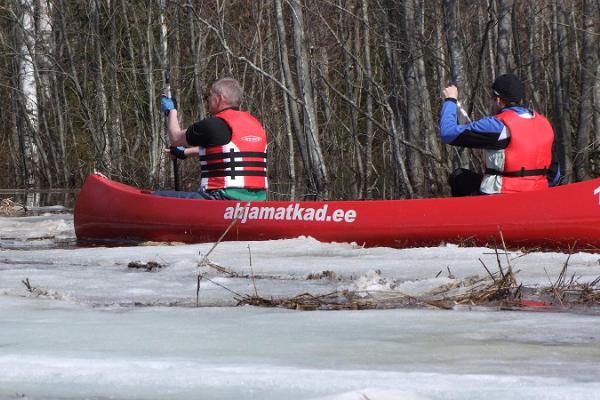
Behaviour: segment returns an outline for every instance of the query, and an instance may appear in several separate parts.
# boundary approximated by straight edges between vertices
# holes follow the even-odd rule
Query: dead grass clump
[[[510,310],[537,307],[548,309],[559,305],[562,309],[579,305],[600,305],[600,276],[591,282],[580,283],[574,274],[568,277],[567,272],[569,255],[557,279],[547,288],[525,287],[515,278],[519,271],[515,271],[510,263],[509,254],[501,232],[503,252],[495,248],[497,270],[493,272],[479,259],[487,275],[480,277],[476,275],[467,277],[461,280],[456,279],[448,267],[448,278],[452,280],[420,296],[411,296],[399,291],[399,282],[389,282],[381,276],[381,271],[376,271],[378,288],[373,290],[355,289],[343,289],[320,295],[305,293],[292,297],[264,297],[259,295],[252,265],[252,254],[248,245],[251,275],[243,275],[210,261],[208,257],[227,232],[219,240],[201,260],[198,267],[207,267],[233,278],[251,279],[253,286],[253,294],[240,294],[211,279],[205,274],[199,272],[197,277],[196,298],[196,306],[199,306],[200,282],[204,279],[232,293],[238,305],[249,305],[261,307],[277,307],[300,310],[349,310],[430,307],[445,309],[452,309],[458,306],[471,306]],[[305,280],[317,280],[344,281],[343,277],[338,275],[333,271],[325,270],[318,273],[312,273],[306,276]]]
[[[587,283],[578,284],[579,293],[578,302],[581,304],[592,305],[596,305],[600,304],[600,275],[593,282]]]
[[[0,200],[0,216],[15,216],[20,214],[24,212],[24,207],[19,203],[15,202],[10,198],[7,198]]]
[[[253,294],[240,294],[205,276],[203,278],[232,293],[238,305],[249,305],[261,307],[275,307],[307,311],[318,310],[349,310],[411,308],[424,308],[453,309],[459,306],[491,308],[501,310],[519,310],[523,309],[558,310],[562,311],[579,306],[600,306],[600,276],[591,282],[581,283],[573,275],[567,278],[567,262],[556,281],[549,286],[541,288],[523,286],[517,279],[518,271],[514,271],[512,267],[504,268],[499,263],[497,272],[492,272],[482,263],[487,274],[483,277],[473,276],[448,284],[442,285],[420,296],[412,296],[402,293],[396,287],[380,290],[340,290],[320,295],[305,293],[291,297],[270,297],[260,296],[255,285]]]
[[[567,275],[569,258],[567,258],[560,273],[555,282],[551,282],[550,286],[540,290],[540,295],[549,297],[557,304],[561,306],[582,305],[600,305],[600,276],[590,282],[579,282],[579,278],[575,274]]]
[[[330,293],[316,296],[309,293],[305,293],[289,298],[266,298],[256,295],[244,295],[236,298],[238,306],[243,305],[248,305],[264,307],[275,307],[305,311],[324,310],[356,310],[373,309],[377,308],[377,303],[367,298],[360,297],[356,293],[348,291],[335,291]]]
[[[418,305],[423,305],[445,309],[451,309],[458,305],[479,306],[497,307],[514,306],[520,303],[522,287],[516,281],[515,274],[511,268],[506,271],[491,273],[487,276],[482,278],[474,277],[469,277],[463,280],[445,290],[441,287],[434,291],[425,295],[414,298],[413,304]]]
[[[430,307],[445,309],[452,309],[458,306],[471,306],[510,310],[528,309],[537,308],[546,310],[558,309],[563,310],[581,306],[600,306],[600,277],[590,282],[579,282],[575,274],[567,274],[569,256],[556,280],[546,287],[524,287],[517,279],[518,272],[513,269],[506,250],[502,254],[496,250],[497,271],[493,272],[479,259],[487,274],[483,277],[473,276],[448,284],[442,285],[421,296],[409,296],[394,289],[378,291],[355,291],[347,290],[334,292],[324,295],[316,296],[306,293],[290,298],[266,299],[255,294],[251,296],[237,296],[238,305],[251,305],[267,307],[280,307],[301,310],[322,310],[375,309]],[[500,256],[507,256],[504,267]],[[448,270],[448,278],[455,279],[450,270]]]

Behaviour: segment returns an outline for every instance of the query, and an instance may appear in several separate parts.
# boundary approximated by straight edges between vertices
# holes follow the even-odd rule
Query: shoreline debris
[[[150,261],[146,263],[144,263],[140,261],[133,261],[128,263],[128,268],[130,269],[134,269],[143,270],[146,272],[154,272],[163,268],[165,266],[155,261]]]

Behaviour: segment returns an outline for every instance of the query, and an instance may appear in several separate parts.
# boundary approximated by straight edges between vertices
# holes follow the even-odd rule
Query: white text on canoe
[[[237,203],[235,207],[226,207],[224,215],[225,220],[239,219],[239,222],[244,223],[250,220],[271,220],[294,221],[306,221],[346,223],[353,223],[357,217],[357,212],[353,209],[337,209],[329,210],[329,205],[327,204],[317,208],[311,207],[301,207],[299,203],[293,203],[285,207],[253,206]]]

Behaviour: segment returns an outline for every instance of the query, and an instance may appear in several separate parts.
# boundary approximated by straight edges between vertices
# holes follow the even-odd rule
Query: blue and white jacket
[[[455,146],[488,150],[490,154],[496,154],[497,157],[510,143],[510,133],[505,124],[494,116],[490,116],[465,124],[457,124],[457,103],[455,99],[446,99],[443,104],[441,113],[440,124],[440,134],[442,143]],[[552,150],[552,163],[549,169],[548,177],[549,185],[552,186],[557,185],[561,177],[560,168],[556,154],[556,141]],[[502,111],[512,110],[524,118],[532,118],[533,112],[525,108],[517,106],[505,107]]]

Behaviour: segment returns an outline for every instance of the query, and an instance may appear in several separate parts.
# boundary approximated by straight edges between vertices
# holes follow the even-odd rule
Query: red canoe
[[[358,245],[400,247],[436,245],[443,243],[462,243],[472,245],[501,245],[503,238],[507,246],[526,248],[600,250],[600,179],[561,186],[543,191],[491,196],[405,200],[300,202],[271,201],[257,202],[189,200],[154,196],[145,191],[110,180],[100,175],[91,175],[87,179],[79,195],[74,212],[74,221],[77,238],[83,240],[106,240],[173,241],[191,243],[215,242],[229,229],[223,240],[266,240],[310,236],[325,242],[354,242]]]

